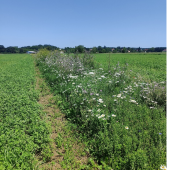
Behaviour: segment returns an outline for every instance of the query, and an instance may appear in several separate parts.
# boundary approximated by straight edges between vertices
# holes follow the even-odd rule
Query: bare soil
[[[57,169],[71,169],[73,168],[62,168],[63,164],[67,167],[67,160],[65,160],[65,155],[68,150],[66,150],[66,146],[68,142],[69,144],[69,153],[67,153],[72,162],[69,164],[75,164],[74,168],[73,169],[80,169],[81,165],[87,165],[88,163],[89,153],[88,153],[84,150],[85,146],[79,141],[72,136],[73,132],[69,130],[68,131],[67,121],[65,117],[57,107],[55,103],[54,97],[47,86],[44,79],[40,77],[40,73],[37,67],[36,68],[36,76],[37,80],[36,85],[36,90],[40,91],[40,95],[38,103],[42,106],[43,110],[46,114],[46,120],[47,124],[50,124],[51,128],[51,132],[50,136],[51,140],[51,148],[52,154],[51,158],[48,162],[44,162],[41,155],[37,155],[37,158],[39,161],[38,169],[59,170]],[[56,144],[55,140],[59,133],[62,134],[63,139],[63,143],[62,147],[58,148]],[[84,153],[86,154],[81,154]]]

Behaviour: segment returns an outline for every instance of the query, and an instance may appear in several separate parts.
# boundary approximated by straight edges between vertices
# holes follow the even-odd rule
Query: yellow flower
[[[160,169],[165,170],[167,170],[167,167],[165,165],[161,165]]]

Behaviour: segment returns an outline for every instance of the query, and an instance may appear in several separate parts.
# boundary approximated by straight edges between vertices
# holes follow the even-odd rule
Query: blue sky
[[[122,47],[139,47],[143,48],[156,47],[166,47],[166,0],[0,0],[0,45],[4,45],[5,47],[12,46],[16,46],[20,47],[25,46],[29,46],[43,44],[41,45],[47,44],[54,45],[61,48],[68,47],[74,47],[79,45],[83,45],[86,47],[102,46],[113,47],[121,46]]]

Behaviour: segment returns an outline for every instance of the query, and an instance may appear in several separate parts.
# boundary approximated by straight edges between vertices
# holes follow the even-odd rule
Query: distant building
[[[28,51],[25,53],[30,54],[35,54],[37,52],[33,51]]]
[[[130,53],[129,49],[128,52],[129,53]]]
[[[165,49],[161,52],[166,52],[166,49]]]

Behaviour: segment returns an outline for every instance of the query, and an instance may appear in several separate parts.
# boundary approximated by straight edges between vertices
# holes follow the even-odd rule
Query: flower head
[[[125,129],[129,129],[128,126],[125,126]]]
[[[121,94],[118,94],[117,97],[121,97]]]
[[[131,98],[129,102],[133,103],[138,104],[135,100],[131,100]]]
[[[166,169],[166,166],[165,165],[161,165],[160,169],[164,169],[162,170]]]
[[[101,103],[103,103],[103,100],[101,99],[97,100]]]
[[[89,75],[93,75],[95,73],[93,72],[89,72]]]
[[[116,117],[116,115],[112,114],[112,117]]]
[[[97,118],[101,118],[105,116],[103,113],[102,115]]]

